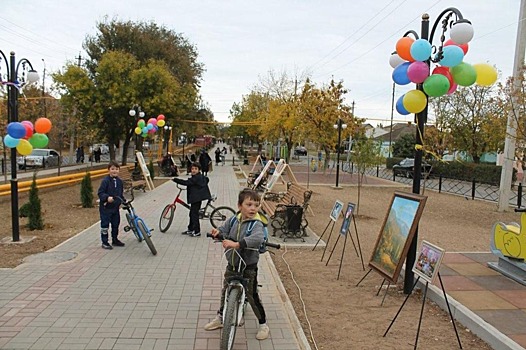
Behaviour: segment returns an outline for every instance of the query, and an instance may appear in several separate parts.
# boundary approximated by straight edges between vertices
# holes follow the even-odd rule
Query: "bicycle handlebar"
[[[206,233],[206,237],[210,238],[214,238],[215,240],[222,241],[224,240],[224,237],[220,234],[215,237],[210,233]],[[280,250],[279,249],[282,247],[280,246],[282,245],[269,242],[267,242],[264,244],[268,247],[269,247]]]

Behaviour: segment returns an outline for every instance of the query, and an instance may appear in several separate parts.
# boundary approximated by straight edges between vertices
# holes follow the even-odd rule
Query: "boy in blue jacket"
[[[258,284],[257,277],[259,256],[260,254],[259,249],[264,240],[264,227],[261,216],[258,212],[260,205],[260,196],[256,191],[249,189],[243,189],[238,196],[238,206],[239,212],[234,219],[227,220],[220,228],[211,230],[212,237],[216,237],[221,234],[223,237],[222,245],[225,250],[230,249],[237,249],[246,264],[243,276],[248,280],[247,289],[247,295],[248,301],[259,322],[259,328],[255,339],[262,340],[267,339],[269,335],[269,328],[266,322],[266,315],[258,291]],[[224,292],[228,285],[227,281],[229,277],[237,274],[236,269],[238,256],[231,250],[226,256],[228,264],[224,274],[223,289],[221,295],[220,307],[217,315],[212,321],[205,325],[204,330],[214,330],[223,327],[222,322],[222,313],[225,301]],[[250,225],[250,235],[246,234]]]
[[[120,168],[120,165],[114,161],[110,161],[108,165],[108,175],[103,178],[98,191],[98,196],[100,200],[99,206],[99,210],[101,222],[101,234],[102,248],[110,250],[113,249],[113,246],[122,247],[126,245],[118,239],[118,233],[120,222],[120,216],[119,209],[122,202],[120,198],[124,199],[123,190],[123,181],[118,177]],[[108,237],[109,227],[111,223],[112,246],[109,244]]]

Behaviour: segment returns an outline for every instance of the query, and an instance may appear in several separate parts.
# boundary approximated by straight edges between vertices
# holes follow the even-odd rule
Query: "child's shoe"
[[[223,327],[222,321],[222,317],[220,315],[216,315],[216,316],[211,322],[207,323],[204,327],[204,329],[208,331],[213,330],[215,330]]]
[[[265,324],[260,324],[258,331],[256,335],[256,339],[259,340],[264,340],[268,338],[269,336],[269,331],[270,331],[268,326],[265,322]]]

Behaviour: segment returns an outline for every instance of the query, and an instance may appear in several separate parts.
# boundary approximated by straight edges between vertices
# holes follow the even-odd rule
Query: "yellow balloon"
[[[136,127],[134,130],[135,134],[140,135],[142,133],[142,129],[140,127]]]
[[[28,155],[32,152],[33,148],[33,147],[29,142],[29,141],[24,139],[20,139],[20,141],[16,147],[17,151],[22,155],[24,156]]]
[[[497,79],[497,71],[494,67],[489,64],[483,63],[479,63],[473,65],[477,75],[476,79],[476,83],[481,86],[489,86],[495,83]]]
[[[159,127],[163,127],[165,124],[165,120],[158,120],[157,122],[157,126]]]
[[[425,94],[421,91],[417,90],[411,90],[404,95],[402,102],[403,102],[403,106],[408,112],[413,113],[418,113],[424,110],[427,104],[427,98]]]

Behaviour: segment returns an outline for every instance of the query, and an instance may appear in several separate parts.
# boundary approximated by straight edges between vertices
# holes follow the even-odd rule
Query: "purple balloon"
[[[396,109],[398,113],[402,115],[406,115],[410,114],[405,108],[403,105],[403,99],[404,95],[400,96],[396,103]]]
[[[425,80],[429,75],[429,66],[424,62],[419,61],[415,61],[410,64],[407,70],[407,75],[411,82],[416,83],[421,83],[425,81]]]
[[[406,62],[399,65],[393,70],[392,77],[394,82],[399,85],[406,85],[410,83],[411,82],[407,75],[407,70],[411,62]]]

